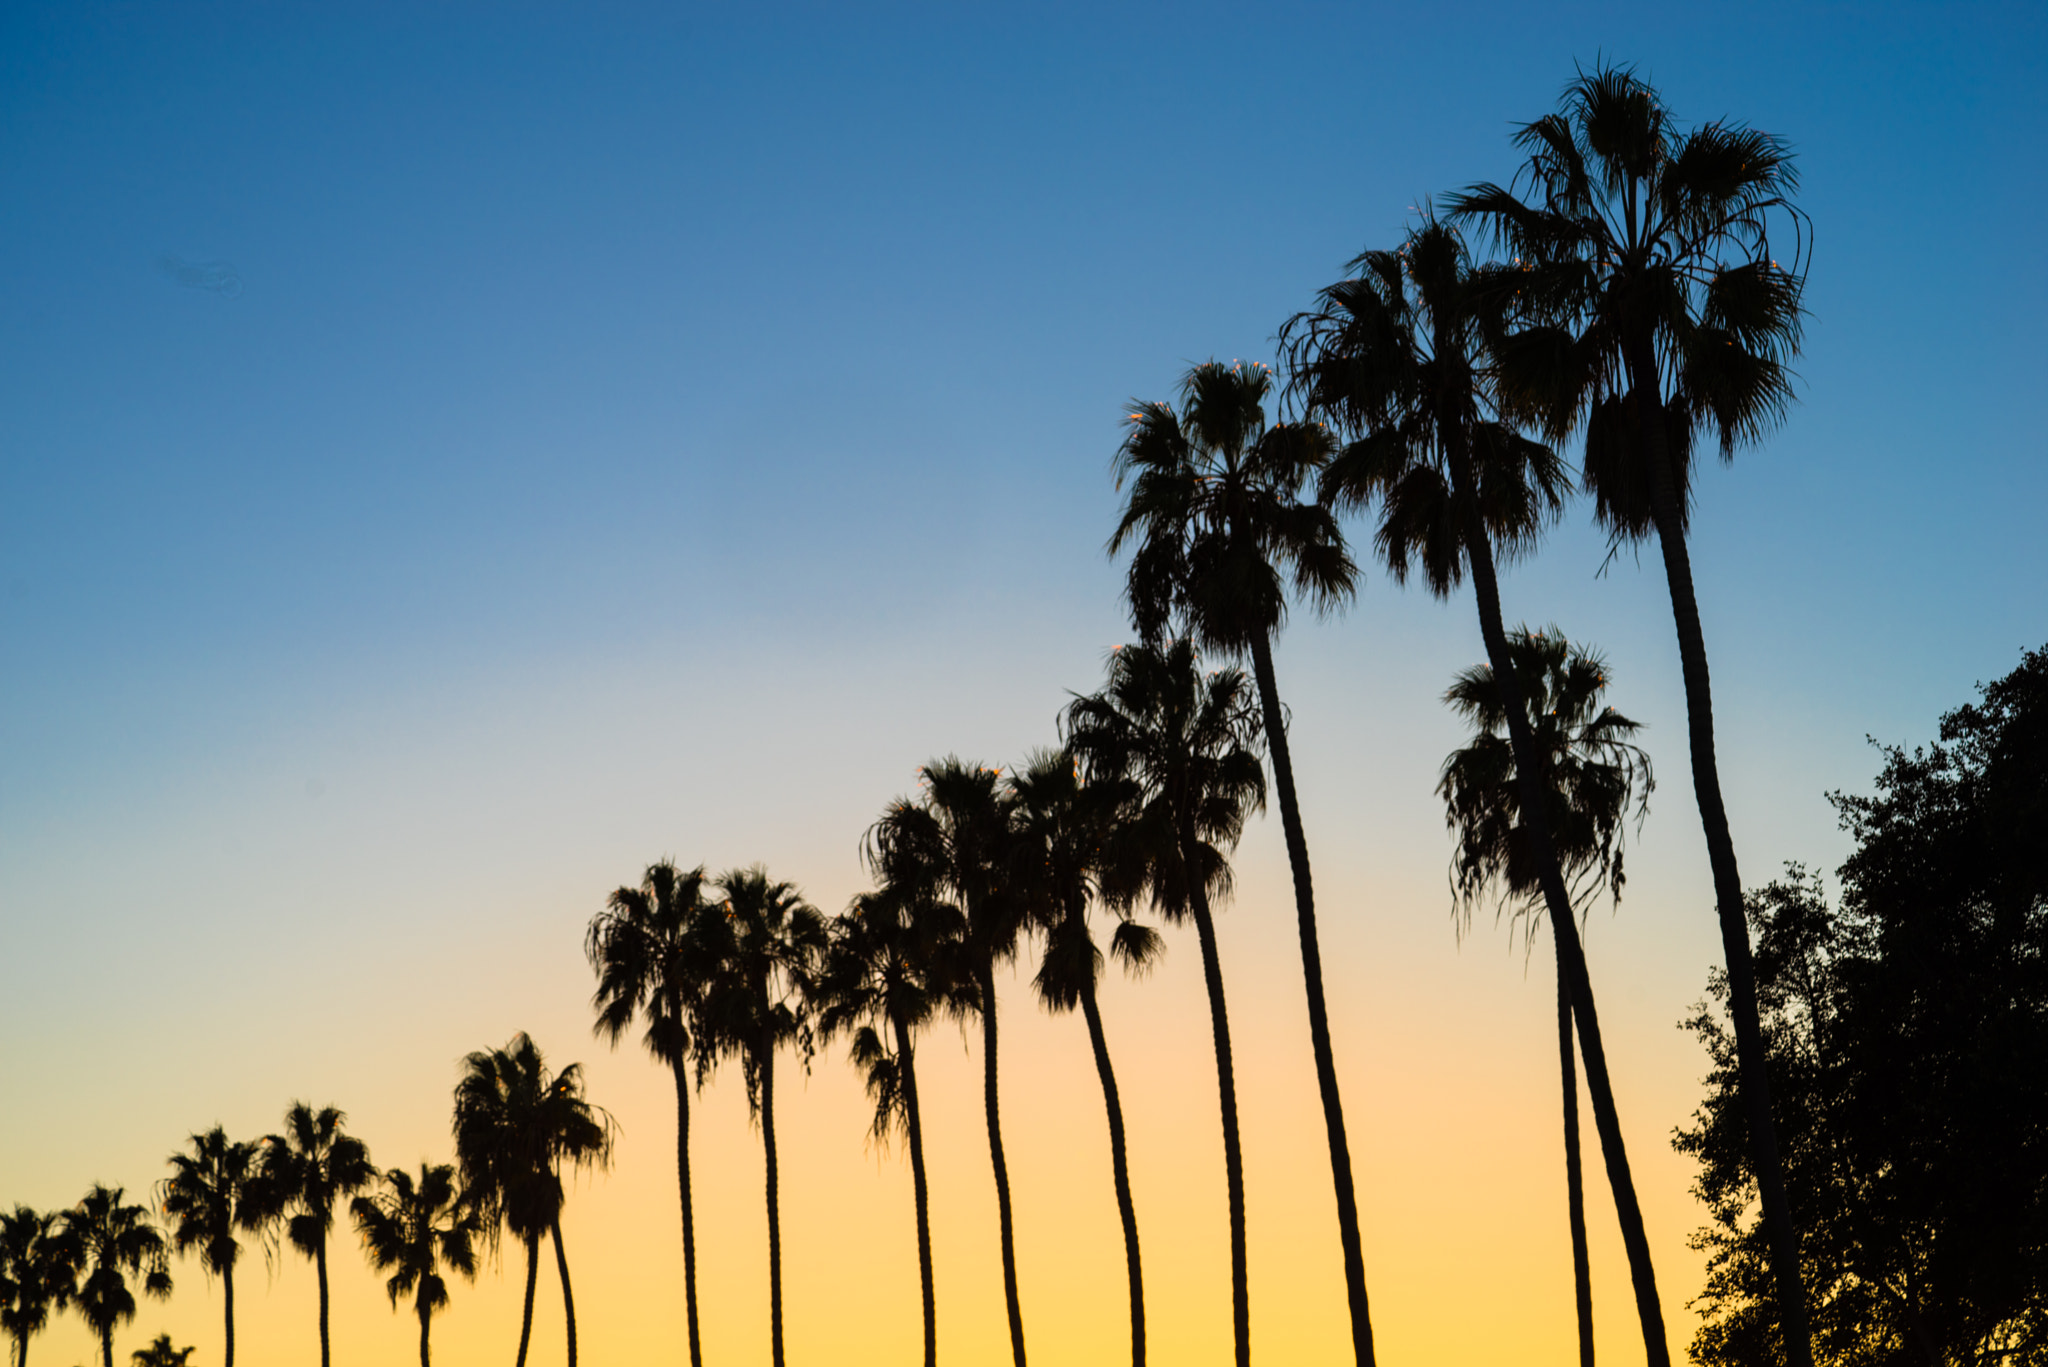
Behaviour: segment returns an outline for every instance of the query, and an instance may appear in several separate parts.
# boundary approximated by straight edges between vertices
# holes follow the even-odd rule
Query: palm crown
[[[0,1215],[0,1326],[13,1340],[25,1358],[27,1341],[45,1328],[51,1311],[64,1308],[75,1294],[82,1249],[77,1233],[69,1228],[62,1212],[38,1212],[19,1204],[12,1211]]]
[[[127,1278],[140,1274],[145,1293],[167,1298],[173,1286],[167,1263],[168,1246],[162,1232],[150,1221],[148,1209],[138,1204],[123,1204],[124,1190],[95,1183],[67,1218],[67,1227],[79,1240],[83,1276],[75,1299],[82,1316],[101,1340],[104,1367],[111,1367],[111,1333],[116,1324],[133,1319],[137,1306]]]
[[[486,1237],[494,1240],[501,1225],[531,1244],[556,1222],[565,1199],[560,1167],[604,1166],[609,1160],[613,1136],[608,1116],[584,1100],[581,1066],[573,1063],[551,1075],[537,1046],[523,1031],[501,1048],[468,1054],[455,1094],[454,1137],[465,1198],[480,1215]]]
[[[596,1033],[615,1044],[636,1020],[645,1021],[643,1043],[653,1057],[674,1069],[695,1063],[700,1078],[707,1061],[694,1047],[700,1030],[705,994],[714,968],[703,933],[705,871],[701,866],[684,872],[665,861],[649,866],[640,887],[619,887],[588,927],[585,952],[600,981],[592,1000],[597,1012]]]

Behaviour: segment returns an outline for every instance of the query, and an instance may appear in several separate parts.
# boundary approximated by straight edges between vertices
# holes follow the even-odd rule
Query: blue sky
[[[366,973],[401,995],[439,980],[392,952],[397,939],[466,954],[488,932],[491,982],[445,989],[478,1012],[508,982],[553,981],[543,948],[648,857],[774,862],[833,910],[858,885],[858,832],[928,754],[1020,755],[1121,637],[1108,465],[1127,398],[1163,396],[1192,361],[1268,357],[1274,331],[1361,248],[1390,245],[1425,197],[1512,174],[1511,125],[1546,112],[1577,61],[1637,62],[1686,121],[1731,116],[1791,140],[1816,234],[1800,402],[1779,434],[1702,477],[1695,546],[1736,835],[1752,882],[1790,857],[1829,867],[1845,853],[1821,792],[1868,785],[1867,736],[1910,742],[2048,635],[2048,464],[2040,420],[2048,21],[2026,5],[905,7],[363,6],[15,4],[0,15],[0,960],[50,968],[0,1001],[0,1088],[105,1120],[107,1104],[67,1090],[145,1027],[163,1058],[312,1000],[365,1011],[352,1026],[288,1025],[241,1064],[283,1101],[291,1049],[340,1060],[346,1032],[399,1042],[360,997]],[[1304,802],[1337,886],[1415,898],[1413,942],[1448,948],[1433,768],[1456,735],[1436,695],[1479,651],[1466,601],[1439,607],[1370,573],[1358,607],[1331,625],[1297,617],[1280,658],[1307,758]],[[1581,506],[1506,586],[1510,620],[1555,621],[1607,648],[1622,709],[1646,720],[1664,783],[1632,885],[1649,908],[1703,906],[1670,628],[1655,556],[1609,569]],[[1710,924],[1643,942],[1642,1028],[1666,1032],[1713,958]],[[72,1200],[64,1142],[0,1123],[0,1170],[37,1173],[35,1201]],[[166,1091],[136,1124],[148,1161],[197,1124]],[[39,1063],[16,1046],[81,1016],[98,1023]],[[520,1027],[487,1013],[429,1064]],[[91,962],[102,988],[88,1011],[73,976]]]

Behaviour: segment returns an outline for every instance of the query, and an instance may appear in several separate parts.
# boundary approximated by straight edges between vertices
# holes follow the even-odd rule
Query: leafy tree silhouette
[[[285,1114],[283,1132],[266,1136],[259,1156],[262,1180],[285,1210],[285,1235],[294,1248],[314,1261],[317,1277],[321,1367],[328,1367],[330,1356],[327,1244],[336,1202],[363,1190],[376,1175],[365,1144],[343,1131],[347,1116],[332,1105],[315,1111],[304,1101],[294,1101]]]
[[[401,1167],[388,1170],[378,1193],[354,1197],[349,1208],[371,1264],[377,1271],[389,1273],[385,1286],[395,1311],[401,1297],[411,1293],[420,1325],[420,1367],[430,1367],[429,1336],[432,1315],[449,1304],[447,1282],[440,1272],[443,1266],[473,1280],[476,1270],[475,1243],[482,1231],[480,1215],[456,1190],[454,1166],[421,1163],[418,1180]]]
[[[66,1227],[80,1242],[82,1279],[75,1299],[82,1317],[101,1341],[102,1367],[113,1367],[112,1333],[117,1324],[133,1321],[137,1305],[127,1278],[141,1276],[144,1293],[166,1299],[172,1290],[167,1242],[142,1205],[123,1203],[124,1189],[95,1183],[67,1216]]]
[[[50,1312],[63,1309],[75,1295],[83,1250],[75,1231],[69,1228],[63,1211],[40,1212],[18,1203],[11,1211],[0,1215],[0,1325],[14,1342],[16,1367],[26,1367],[29,1341],[46,1327]]]
[[[180,1349],[174,1347],[170,1334],[166,1332],[161,1334],[144,1349],[134,1351],[131,1355],[134,1367],[186,1367],[197,1347],[191,1346]]]
[[[234,1272],[241,1250],[236,1231],[261,1235],[277,1217],[280,1204],[277,1191],[264,1177],[257,1142],[229,1140],[219,1125],[189,1138],[190,1152],[173,1153],[168,1160],[173,1174],[159,1185],[159,1204],[170,1225],[171,1242],[180,1255],[197,1249],[203,1268],[220,1276],[224,1293],[225,1367],[232,1367],[235,1359]]]

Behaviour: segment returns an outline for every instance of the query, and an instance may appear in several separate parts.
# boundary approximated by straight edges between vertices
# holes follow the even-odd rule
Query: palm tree
[[[726,872],[716,882],[724,896],[719,969],[706,1003],[712,1043],[719,1053],[738,1053],[742,1061],[750,1105],[762,1125],[770,1270],[771,1356],[774,1367],[784,1367],[779,1178],[774,1120],[775,1055],[786,1045],[796,1044],[807,1066],[812,1039],[805,994],[828,941],[824,918],[790,883],[771,880],[762,866]]]
[[[1232,1264],[1233,1328],[1237,1367],[1248,1367],[1251,1358],[1243,1173],[1229,1026],[1210,898],[1227,892],[1231,873],[1224,851],[1236,844],[1248,812],[1264,807],[1265,787],[1252,686],[1240,670],[1228,668],[1203,676],[1192,642],[1184,639],[1158,646],[1132,645],[1113,652],[1103,692],[1074,700],[1063,717],[1063,736],[1091,780],[1124,779],[1137,784],[1137,810],[1127,824],[1123,840],[1146,855],[1145,879],[1154,908],[1171,923],[1191,918],[1196,926],[1209,1002],[1221,1111]]]
[[[574,1301],[559,1220],[565,1197],[560,1171],[564,1162],[575,1168],[608,1166],[614,1135],[609,1115],[584,1100],[581,1066],[573,1063],[551,1075],[539,1048],[521,1031],[502,1048],[468,1054],[454,1094],[453,1132],[465,1202],[478,1213],[485,1235],[495,1244],[500,1228],[509,1229],[526,1246],[527,1266],[517,1364],[524,1367],[530,1336],[540,1241],[544,1235],[552,1238],[566,1311],[568,1363],[575,1367],[577,1354]]]
[[[1667,575],[1687,701],[1689,747],[1721,930],[1743,1095],[1786,1352],[1793,1367],[1809,1367],[1812,1355],[1796,1228],[1779,1161],[1739,871],[1718,777],[1709,668],[1687,545],[1694,447],[1711,434],[1724,461],[1779,423],[1792,397],[1790,363],[1799,350],[1807,239],[1804,216],[1790,200],[1799,183],[1788,144],[1775,136],[1725,121],[1681,131],[1656,91],[1629,69],[1601,66],[1570,83],[1557,112],[1522,127],[1516,142],[1531,155],[1516,186],[1477,185],[1454,201],[1453,214],[1485,224],[1524,267],[1525,289],[1553,315],[1551,325],[1528,328],[1510,352],[1514,380],[1557,437],[1584,430],[1586,479],[1599,520],[1618,546],[1656,536]],[[1774,221],[1794,236],[1790,267],[1776,259],[1770,236]]]
[[[1325,1002],[1311,872],[1271,652],[1272,639],[1283,621],[1289,587],[1323,610],[1339,605],[1354,592],[1356,572],[1331,513],[1299,496],[1332,454],[1329,434],[1315,424],[1268,424],[1265,409],[1273,381],[1265,366],[1223,365],[1212,361],[1190,370],[1182,382],[1181,411],[1159,402],[1138,404],[1114,463],[1119,489],[1129,479],[1131,492],[1108,548],[1113,555],[1132,546],[1126,593],[1135,628],[1146,642],[1161,641],[1176,621],[1201,649],[1228,659],[1250,654],[1294,886],[1312,1045],[1331,1161],[1355,1358],[1360,1365],[1374,1362],[1357,1204]]]
[[[1628,1258],[1646,1352],[1653,1367],[1665,1367],[1669,1357],[1653,1265],[1612,1092],[1590,980],[1538,785],[1541,773],[1501,614],[1496,563],[1531,551],[1545,522],[1560,509],[1569,481],[1555,451],[1522,435],[1498,402],[1488,345],[1513,299],[1513,270],[1474,266],[1455,227],[1427,217],[1398,251],[1366,251],[1349,264],[1355,275],[1322,291],[1315,311],[1292,318],[1282,331],[1298,394],[1309,412],[1330,417],[1353,438],[1323,472],[1319,493],[1334,509],[1380,507],[1374,547],[1397,583],[1418,572],[1431,592],[1445,599],[1470,575],[1488,661],[1505,697],[1504,714],[1537,878],[1548,909],[1558,959],[1567,973],[1606,1167]]]
[[[1045,951],[1032,983],[1042,1003],[1054,1015],[1081,1007],[1104,1098],[1111,1148],[1113,1182],[1125,1244],[1133,1367],[1143,1367],[1146,1357],[1144,1296],[1139,1237],[1130,1185],[1123,1114],[1099,1008],[1097,990],[1102,958],[1089,929],[1087,910],[1091,896],[1104,893],[1127,904],[1131,887],[1143,880],[1118,867],[1118,821],[1132,804],[1136,784],[1115,777],[1084,784],[1074,755],[1055,750],[1036,753],[1008,781],[1019,836],[1012,867],[1045,936]],[[1163,947],[1156,931],[1120,916],[1110,946],[1129,972],[1143,972]]]
[[[886,884],[922,886],[957,910],[966,928],[956,947],[957,973],[970,990],[950,999],[949,1010],[978,1018],[983,1038],[983,1102],[998,1209],[998,1231],[1014,1367],[1027,1367],[1014,1247],[1012,1206],[999,1119],[996,968],[1014,958],[1025,908],[1006,879],[1012,833],[997,771],[948,756],[922,768],[920,799],[897,798],[865,836],[864,856],[873,873]]]
[[[429,1336],[431,1316],[450,1302],[442,1266],[473,1279],[476,1271],[475,1242],[482,1228],[477,1209],[462,1201],[455,1187],[455,1167],[422,1163],[417,1181],[404,1169],[394,1168],[384,1174],[382,1191],[352,1199],[350,1210],[374,1269],[391,1274],[385,1284],[394,1309],[403,1295],[411,1292],[420,1328],[420,1367],[430,1367]]]
[[[196,1346],[189,1346],[182,1349],[175,1348],[169,1332],[161,1333],[147,1348],[134,1351],[131,1355],[134,1367],[187,1367],[192,1354],[197,1351]]]
[[[364,1142],[343,1132],[347,1116],[332,1105],[315,1112],[306,1102],[294,1101],[285,1114],[283,1133],[266,1136],[261,1155],[262,1176],[277,1200],[287,1208],[285,1232],[292,1246],[314,1261],[317,1279],[321,1367],[329,1365],[329,1294],[326,1250],[336,1202],[364,1189],[376,1174]]]
[[[1527,686],[1524,703],[1537,754],[1545,767],[1539,786],[1548,799],[1549,828],[1576,906],[1582,907],[1604,887],[1618,903],[1623,881],[1622,847],[1630,808],[1641,822],[1654,781],[1649,758],[1630,740],[1641,726],[1600,703],[1609,673],[1601,657],[1570,645],[1554,627],[1546,632],[1516,631],[1508,640],[1516,674]],[[1462,672],[1444,697],[1474,728],[1474,740],[1446,759],[1439,788],[1457,844],[1453,882],[1463,914],[1497,890],[1501,907],[1537,922],[1543,915],[1543,895],[1532,843],[1522,822],[1514,755],[1507,739],[1502,694],[1488,665]],[[1591,1291],[1580,1166],[1577,1088],[1573,1057],[1570,977],[1560,960],[1558,974],[1558,1028],[1570,1228],[1582,1367],[1594,1362]]]
[[[876,1104],[871,1133],[883,1141],[899,1126],[907,1137],[911,1160],[923,1319],[923,1360],[926,1367],[936,1364],[936,1322],[927,1179],[915,1058],[915,1036],[949,1002],[953,987],[944,968],[945,947],[957,943],[965,924],[954,908],[928,895],[928,889],[892,884],[859,896],[830,926],[830,944],[811,995],[818,1008],[818,1033],[825,1042],[848,1034],[852,1061],[865,1072],[868,1093]]]
[[[693,1198],[690,1171],[690,1095],[703,1081],[709,1057],[701,1048],[701,1022],[711,970],[702,934],[704,867],[680,873],[670,861],[648,865],[640,887],[619,887],[588,926],[585,953],[600,982],[592,1000],[597,1013],[593,1031],[614,1046],[636,1020],[645,1021],[643,1041],[649,1053],[670,1069],[674,1080],[678,1119],[676,1157],[681,1206],[686,1318],[691,1367],[701,1367]]]
[[[162,1232],[153,1224],[144,1205],[123,1204],[124,1190],[95,1183],[66,1218],[66,1229],[78,1239],[82,1277],[75,1299],[82,1316],[101,1342],[102,1367],[114,1367],[111,1340],[115,1325],[133,1320],[137,1305],[127,1278],[140,1275],[144,1293],[167,1299],[173,1287],[167,1261],[168,1247]]]
[[[262,1171],[258,1143],[229,1140],[218,1124],[206,1133],[189,1136],[190,1152],[173,1153],[168,1159],[173,1174],[159,1185],[159,1204],[170,1225],[171,1242],[180,1255],[197,1248],[203,1268],[221,1276],[224,1294],[225,1344],[224,1367],[233,1367],[235,1354],[233,1274],[241,1252],[236,1231],[261,1234],[277,1216],[282,1202]]]
[[[38,1212],[19,1204],[10,1212],[0,1215],[0,1325],[14,1341],[16,1367],[26,1367],[29,1340],[46,1327],[51,1311],[64,1309],[76,1293],[82,1249],[76,1232],[69,1228],[62,1212]]]

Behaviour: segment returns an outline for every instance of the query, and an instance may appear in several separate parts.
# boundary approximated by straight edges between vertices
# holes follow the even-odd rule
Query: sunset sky
[[[1361,248],[1391,246],[1426,198],[1515,172],[1511,126],[1547,112],[1577,63],[1636,62],[1687,124],[1729,116],[1792,141],[1815,236],[1799,403],[1778,435],[1701,476],[1693,553],[1716,685],[1722,773],[1745,879],[1845,855],[1825,792],[1868,789],[1878,741],[1910,743],[2048,636],[2042,222],[2048,218],[2048,20],[2032,5],[714,6],[13,4],[0,13],[0,1205],[69,1206],[97,1179],[144,1197],[194,1130],[262,1135],[294,1098],[341,1106],[382,1167],[445,1160],[458,1060],[524,1029],[620,1123],[615,1168],[576,1185],[564,1221],[585,1363],[685,1362],[670,1081],[636,1049],[592,1040],[581,932],[608,892],[660,856],[722,868],[762,861],[831,913],[864,887],[859,836],[935,754],[1006,764],[1054,737],[1054,714],[1124,637],[1109,461],[1128,399],[1164,397],[1192,362],[1271,358],[1274,331]],[[1423,1367],[1576,1362],[1560,1151],[1552,962],[1483,918],[1458,941],[1436,769],[1461,734],[1439,695],[1482,652],[1469,596],[1441,605],[1370,570],[1355,607],[1327,621],[1297,612],[1280,641],[1382,1362]],[[1691,1166],[1668,1142],[1699,1102],[1705,1056],[1679,1027],[1719,955],[1665,587],[1654,553],[1613,559],[1581,505],[1504,580],[1506,615],[1601,647],[1660,778],[1619,911],[1593,914],[1587,948],[1675,1352],[1692,1338],[1701,1273]],[[1276,1365],[1349,1360],[1339,1253],[1278,818],[1249,830],[1220,934],[1241,1078],[1256,1354]],[[1193,933],[1174,932],[1153,976],[1106,987],[1106,1024],[1124,1095],[1157,1363],[1229,1362],[1229,1263],[1209,1027]],[[1035,1362],[1091,1367],[1127,1359],[1122,1262],[1101,1103],[1081,1021],[1037,1012],[1024,974],[1004,986],[1003,1076],[1025,1316]],[[790,1363],[914,1361],[920,1327],[907,1159],[870,1143],[859,1079],[836,1050],[780,1106]],[[941,1027],[922,1049],[943,1360],[1008,1360],[975,1036]],[[736,1073],[705,1093],[696,1147],[706,1362],[767,1360],[761,1153]],[[311,1267],[250,1248],[237,1285],[242,1361],[262,1367],[317,1363]],[[511,1246],[434,1324],[437,1363],[504,1364],[518,1339],[520,1262]],[[340,1223],[333,1262],[336,1363],[406,1361],[415,1340]],[[1587,1125],[1600,1353],[1640,1360],[1626,1269]],[[117,1362],[163,1329],[220,1362],[220,1288],[183,1260],[176,1292],[116,1335]],[[68,1312],[33,1347],[44,1365],[94,1360],[89,1331]],[[532,1362],[564,1360],[559,1290],[543,1275]]]

